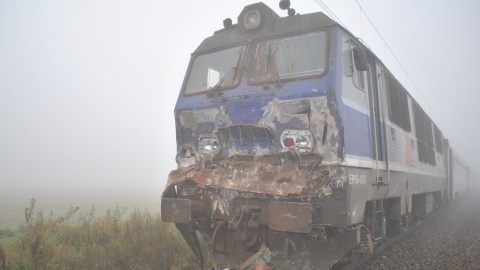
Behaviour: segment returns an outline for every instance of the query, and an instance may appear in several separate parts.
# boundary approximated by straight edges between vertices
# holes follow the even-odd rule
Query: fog
[[[187,4],[179,1],[68,1],[0,0],[0,215],[9,211],[23,211],[31,197],[35,197],[41,207],[50,210],[53,205],[67,209],[71,205],[124,205],[150,208],[151,212],[158,211],[160,198],[169,172],[175,168],[175,134],[173,111],[190,55],[203,39],[222,27],[222,20],[230,16],[234,22],[244,6],[255,2],[249,1],[204,1]],[[325,4],[335,13],[351,32],[363,39],[426,110],[459,154],[478,175],[480,127],[476,118],[480,115],[478,77],[480,70],[479,36],[480,2],[476,1],[358,1],[395,54],[390,53],[354,0],[341,1],[325,0]],[[292,1],[292,8],[303,14],[324,10],[314,1]],[[278,8],[278,1],[264,1],[283,17],[287,15]],[[408,75],[394,60],[399,58]]]

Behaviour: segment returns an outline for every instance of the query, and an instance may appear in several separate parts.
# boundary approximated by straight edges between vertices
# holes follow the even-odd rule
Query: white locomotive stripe
[[[390,163],[389,167],[391,171],[410,173],[421,175],[432,176],[434,177],[445,178],[446,174],[433,171],[433,168],[429,171],[419,169],[400,165],[394,163]],[[371,159],[363,157],[351,155],[346,155],[345,165],[352,167],[356,167],[372,169],[376,169],[376,162]],[[387,169],[386,163],[382,161],[383,162],[378,162],[378,169],[383,170]]]
[[[368,168],[372,168],[373,167],[373,163],[371,159],[367,159],[360,157],[348,155],[347,156],[346,160],[345,158],[346,164],[347,166],[358,167]]]
[[[358,156],[352,155],[348,155],[347,153],[346,158],[346,165],[349,166],[353,167],[370,168],[376,169],[378,165],[378,169],[381,169],[386,170],[386,163],[383,161],[379,161],[378,163],[373,160],[369,158]]]

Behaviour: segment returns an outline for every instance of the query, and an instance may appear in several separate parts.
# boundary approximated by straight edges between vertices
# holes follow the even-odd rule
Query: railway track
[[[390,248],[401,241],[406,238],[414,232],[418,230],[431,222],[440,216],[445,212],[453,205],[448,204],[443,207],[438,209],[420,221],[416,224],[412,226],[407,230],[402,233],[391,238],[388,238],[384,241],[374,247],[374,253],[372,254],[368,253],[360,257],[354,262],[343,266],[335,270],[351,270],[358,269],[371,259],[381,254],[386,250]]]

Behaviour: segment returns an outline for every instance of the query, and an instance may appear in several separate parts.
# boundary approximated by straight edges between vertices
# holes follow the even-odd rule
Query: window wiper
[[[228,78],[233,74],[236,73],[233,71],[236,71],[236,67],[232,67],[215,85],[211,88],[210,89],[207,93],[207,97],[211,97],[213,94],[213,93],[217,91],[220,87],[226,80]]]

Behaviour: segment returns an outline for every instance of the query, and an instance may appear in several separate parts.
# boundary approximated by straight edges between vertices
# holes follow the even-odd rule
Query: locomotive
[[[281,0],[280,7],[288,10],[288,16],[282,17],[263,3],[248,5],[240,12],[236,25],[229,19],[224,20],[224,27],[203,41],[192,55],[174,112],[176,126],[177,168],[171,172],[161,202],[161,216],[163,221],[174,223],[203,266],[206,254],[202,253],[199,237],[203,237],[210,259],[218,269],[333,269],[352,261],[364,254],[373,252],[386,239],[403,232],[414,222],[428,215],[447,200],[460,195],[468,183],[468,168],[453,151],[437,126],[386,67],[369,49],[346,29],[321,12],[299,15],[289,6],[289,1]]]

